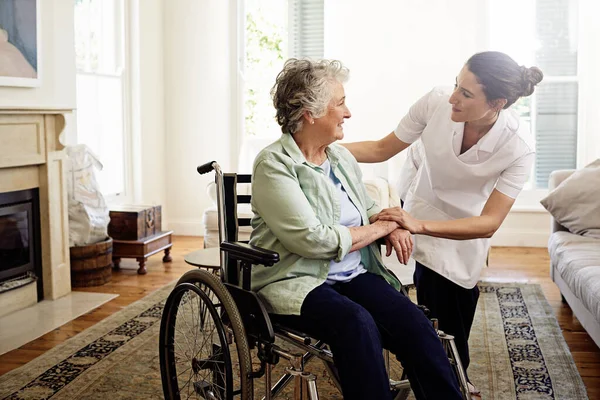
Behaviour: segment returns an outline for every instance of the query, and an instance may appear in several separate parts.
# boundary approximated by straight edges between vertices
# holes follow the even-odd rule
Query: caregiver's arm
[[[495,189],[488,199],[479,217],[478,216],[445,221],[433,220],[419,220],[414,218],[407,212],[399,207],[383,210],[378,216],[378,220],[391,220],[396,222],[412,233],[457,240],[466,240],[480,238],[490,238],[498,229],[507,215],[515,201],[515,199],[508,196]]]
[[[393,131],[390,134],[377,141],[366,141],[350,143],[340,143],[351,152],[358,162],[371,163],[384,162],[408,147],[410,144],[406,143],[399,139]]]
[[[494,189],[485,204],[479,216],[443,221],[417,220],[401,209],[387,209],[378,214],[378,219],[393,220],[412,233],[458,240],[464,240],[480,238],[490,238],[497,231],[509,212],[517,197],[527,181],[534,161],[534,153],[532,151],[519,158],[501,174]]]
[[[415,103],[411,107],[408,112],[402,119],[395,130],[380,140],[374,141],[367,141],[343,144],[354,156],[358,162],[371,163],[386,161],[405,149],[412,143],[420,138],[431,116],[431,112],[441,103],[445,103],[447,99],[438,90],[434,89],[422,97]]]

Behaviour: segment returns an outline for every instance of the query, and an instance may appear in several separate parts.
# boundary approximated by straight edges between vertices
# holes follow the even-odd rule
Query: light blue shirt
[[[328,159],[320,166],[323,170],[325,175],[329,177],[335,187],[341,207],[340,224],[349,227],[357,227],[362,225],[362,219],[360,213],[349,197],[340,181],[335,175]],[[359,251],[349,252],[341,261],[330,260],[329,271],[327,279],[327,284],[333,284],[336,282],[348,282],[361,273],[367,272],[361,262],[361,255]]]

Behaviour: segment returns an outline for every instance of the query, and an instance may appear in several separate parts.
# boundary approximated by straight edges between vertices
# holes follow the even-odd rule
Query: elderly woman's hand
[[[415,234],[421,233],[423,229],[423,225],[421,221],[416,219],[403,209],[399,207],[395,207],[382,210],[377,216],[377,220],[394,221],[401,227],[409,231],[410,233]]]
[[[386,249],[386,256],[391,256],[392,247],[396,252],[399,262],[406,265],[408,262],[413,249],[413,241],[412,236],[410,232],[404,229],[397,229],[385,237]]]

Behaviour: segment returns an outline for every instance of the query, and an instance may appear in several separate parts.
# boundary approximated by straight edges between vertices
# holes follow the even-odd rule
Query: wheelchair
[[[165,399],[193,398],[198,399],[236,399],[249,400],[255,398],[256,381],[260,378],[264,379],[264,399],[269,400],[279,395],[290,383],[294,381],[294,400],[318,400],[316,377],[305,368],[306,364],[315,357],[322,362],[332,382],[341,393],[341,388],[331,352],[323,341],[273,322],[258,296],[250,290],[251,271],[252,265],[274,266],[279,260],[278,253],[237,241],[238,226],[250,226],[250,219],[237,218],[237,204],[250,202],[250,195],[237,195],[237,185],[251,182],[251,175],[224,174],[215,161],[197,167],[200,175],[215,171],[217,193],[221,262],[220,269],[215,273],[200,269],[188,271],[179,280],[166,301],[161,320],[159,346],[161,377]],[[439,331],[435,320],[432,321],[456,375],[464,398],[469,399],[466,377],[452,336]],[[390,390],[395,392],[395,400],[407,399],[411,387],[403,369],[398,380],[390,378]],[[283,359],[287,362],[283,375],[274,383],[271,370]],[[390,372],[389,352],[385,351],[384,358]],[[254,365],[251,352],[256,352]],[[290,345],[293,349],[286,349],[282,344]]]

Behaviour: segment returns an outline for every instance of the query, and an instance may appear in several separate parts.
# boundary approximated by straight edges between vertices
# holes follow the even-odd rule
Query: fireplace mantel
[[[11,108],[2,107],[0,111],[0,192],[8,192],[27,189],[38,188],[40,201],[43,290],[45,300],[54,300],[71,292],[68,230],[68,216],[64,145],[60,142],[59,137],[65,126],[64,114],[73,111],[68,109],[23,108],[19,107]],[[0,312],[0,316],[28,306],[37,301],[35,289],[22,288],[0,294],[0,302],[3,306]]]

